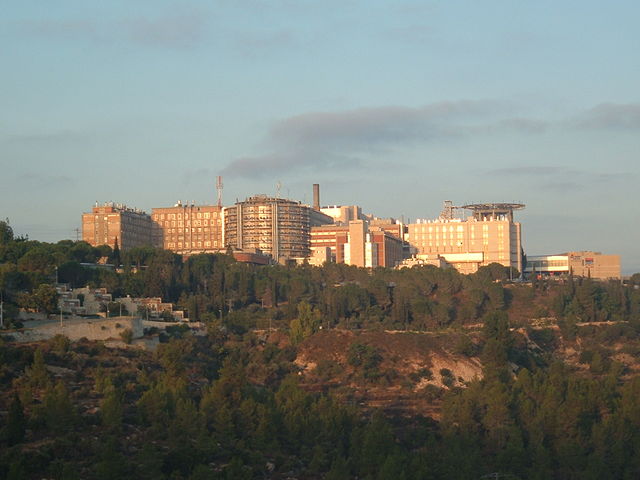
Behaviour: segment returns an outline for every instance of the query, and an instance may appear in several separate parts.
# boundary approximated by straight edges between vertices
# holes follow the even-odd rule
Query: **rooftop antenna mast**
[[[217,179],[216,187],[217,193],[217,205],[220,209],[222,206],[222,197],[223,185],[222,176],[218,176]]]
[[[280,198],[280,192],[282,185],[280,181],[278,181],[276,185],[276,198]]]

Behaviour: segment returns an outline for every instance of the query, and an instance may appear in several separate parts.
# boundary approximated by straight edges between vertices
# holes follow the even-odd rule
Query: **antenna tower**
[[[217,179],[216,185],[217,195],[217,205],[220,209],[222,206],[222,195],[223,185],[222,176],[218,176]]]
[[[280,196],[280,192],[282,185],[280,181],[278,181],[276,185],[276,198],[279,198]]]
[[[454,206],[452,201],[450,200],[445,200],[444,203],[442,212],[440,214],[440,218],[448,220],[452,220],[454,218],[455,210],[460,208],[455,206]]]

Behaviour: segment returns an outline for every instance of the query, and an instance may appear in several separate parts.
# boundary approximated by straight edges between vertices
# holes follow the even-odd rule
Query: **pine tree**
[[[8,444],[11,445],[19,444],[24,440],[26,427],[26,420],[22,404],[18,396],[14,392],[14,397],[9,409],[6,428],[6,435]]]
[[[112,263],[116,268],[120,267],[121,263],[121,257],[118,239],[116,236],[114,246],[112,254],[110,259]]]

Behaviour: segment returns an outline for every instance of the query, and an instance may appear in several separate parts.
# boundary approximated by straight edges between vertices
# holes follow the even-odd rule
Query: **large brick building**
[[[110,202],[102,205],[96,204],[90,213],[83,213],[82,218],[82,239],[92,246],[107,245],[114,249],[118,245],[121,250],[127,250],[134,247],[148,245],[152,245],[152,228],[151,217],[145,212],[122,205]]]
[[[155,246],[176,252],[183,255],[220,252],[225,250],[223,239],[223,222],[222,207],[210,205],[203,205],[183,204],[179,202],[172,207],[156,208],[152,209],[153,235],[153,242]]]

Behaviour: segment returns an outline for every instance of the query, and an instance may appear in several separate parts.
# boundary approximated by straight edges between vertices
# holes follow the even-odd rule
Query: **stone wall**
[[[7,332],[15,341],[24,342],[45,340],[53,337],[58,334],[66,335],[72,341],[84,338],[91,340],[108,340],[110,339],[121,340],[121,335],[126,329],[130,329],[133,334],[133,339],[141,338],[143,335],[143,327],[141,318],[127,317],[113,317],[108,319],[64,319],[61,326],[59,321],[49,321],[20,330]]]

